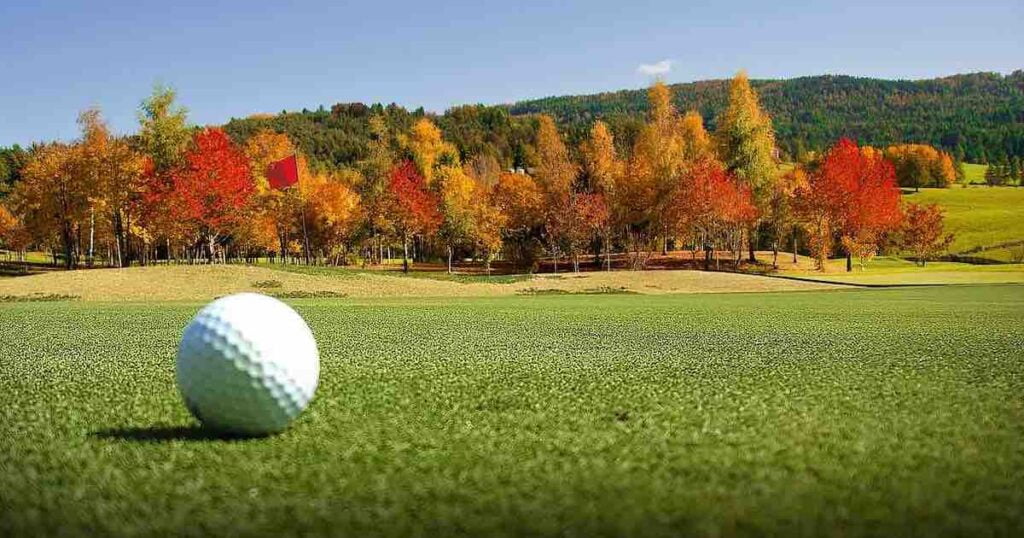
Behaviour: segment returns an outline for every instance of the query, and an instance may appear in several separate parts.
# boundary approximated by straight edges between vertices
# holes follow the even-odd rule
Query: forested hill
[[[928,80],[897,81],[829,75],[780,80],[752,80],[766,109],[771,113],[781,149],[792,156],[804,149],[823,149],[842,136],[849,136],[862,143],[881,146],[899,142],[920,142],[939,146],[970,162],[995,161],[1007,155],[1024,156],[1024,71],[1019,70],[1008,76],[991,73],[975,73]],[[620,123],[643,114],[647,107],[645,90],[639,89],[589,95],[553,97],[521,102],[509,106],[512,114],[548,113],[571,131],[583,129],[599,117]],[[682,111],[697,109],[711,129],[716,117],[726,104],[728,80],[714,80],[671,85],[677,107]]]
[[[805,150],[822,150],[846,135],[861,143],[881,146],[901,142],[926,143],[940,147],[969,162],[998,162],[1008,156],[1024,156],[1024,70],[1008,76],[988,73],[961,75],[925,81],[891,81],[843,76],[821,76],[782,80],[762,80],[753,82],[773,120],[783,158],[795,159]],[[604,119],[611,128],[621,149],[628,149],[642,125],[647,103],[645,89],[591,95],[554,97],[498,106],[470,105],[454,107],[439,116],[394,105],[341,103],[325,108],[230,120],[224,128],[239,143],[264,128],[288,134],[316,166],[331,168],[350,166],[366,158],[371,137],[370,118],[377,115],[396,133],[406,132],[418,116],[432,116],[448,141],[453,142],[466,160],[478,156],[492,156],[502,167],[531,165],[535,124],[530,114],[543,112],[555,116],[573,149],[583,140],[595,119]],[[710,129],[718,113],[725,106],[728,81],[720,80],[672,85],[675,101],[680,110],[698,109]]]

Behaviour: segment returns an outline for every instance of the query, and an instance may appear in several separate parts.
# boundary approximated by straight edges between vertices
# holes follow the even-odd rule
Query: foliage
[[[835,235],[839,237],[846,251],[848,262],[856,254],[863,260],[874,253],[884,234],[895,229],[900,223],[900,201],[893,166],[878,153],[867,148],[863,150],[849,139],[842,139],[826,153],[818,170],[811,174],[806,187],[802,188],[800,206],[818,265],[822,268],[831,250]]]
[[[210,240],[210,257],[214,255],[213,242],[241,221],[243,212],[255,187],[250,173],[249,162],[245,155],[221,129],[208,128],[195,134],[192,147],[183,155],[183,164],[172,173],[173,189],[171,196],[174,209],[181,218],[190,222],[197,232]]]
[[[778,144],[784,156],[795,161],[810,152],[822,152],[843,136],[880,148],[903,143],[921,143],[940,148],[963,162],[988,163],[1006,156],[1024,156],[1024,126],[1018,121],[1024,108],[1024,70],[1006,76],[995,73],[976,73],[924,80],[886,80],[834,75],[803,77],[785,80],[755,80],[751,82],[772,121]],[[602,119],[617,127],[614,131],[617,137],[623,137],[648,108],[643,90],[623,90],[609,93],[544,98],[516,103],[509,107],[513,115],[548,113],[570,132],[585,132],[595,120]],[[672,85],[675,106],[680,110],[695,110],[706,118],[717,118],[727,106],[730,84],[729,80],[710,80]]]
[[[943,210],[935,204],[923,205],[910,203],[906,205],[904,221],[900,230],[901,234],[901,243],[904,249],[909,250],[920,265],[925,265],[935,254],[944,250],[952,243],[954,238],[953,234],[944,234],[943,217]]]
[[[886,158],[894,165],[899,186],[916,188],[925,187],[948,187],[956,181],[957,177],[952,158],[948,153],[939,151],[930,146],[921,144],[905,144],[887,147],[884,153]]]
[[[192,139],[191,129],[188,123],[186,109],[175,104],[176,92],[170,88],[158,86],[153,89],[152,95],[142,102],[139,115],[140,126],[139,141],[146,154],[150,156],[157,171],[165,172],[179,165]]]
[[[730,84],[728,105],[716,122],[716,135],[720,159],[727,169],[750,188],[756,205],[763,211],[771,192],[773,181],[777,172],[777,164],[774,157],[775,141],[771,118],[763,111],[745,73],[740,71]]]

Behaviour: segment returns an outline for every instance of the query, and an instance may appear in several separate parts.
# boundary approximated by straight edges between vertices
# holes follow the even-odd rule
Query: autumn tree
[[[921,187],[948,187],[957,180],[957,172],[950,154],[938,150],[932,146],[921,144],[903,144],[890,146],[884,150],[884,155],[894,166],[897,179],[899,185],[917,190]]]
[[[391,203],[390,214],[403,245],[403,272],[409,272],[409,256],[408,249],[410,237],[417,235],[429,236],[436,231],[441,222],[441,216],[435,196],[428,188],[426,181],[414,163],[407,161],[393,168],[390,175],[389,188]]]
[[[17,253],[19,259],[24,260],[24,253],[31,239],[25,227],[18,217],[13,214],[4,204],[0,204],[0,246],[8,251]]]
[[[472,241],[476,214],[475,207],[478,194],[475,183],[459,164],[450,164],[438,167],[435,177],[435,191],[439,196],[442,219],[438,231],[438,235],[445,247],[447,259],[447,271],[451,274],[454,254],[458,247]]]
[[[602,239],[606,271],[611,269],[612,230],[614,225],[624,221],[621,210],[624,206],[621,199],[623,192],[619,187],[626,169],[624,164],[617,154],[613,135],[604,122],[597,121],[591,129],[589,139],[584,142],[581,151],[583,162],[583,169],[589,181],[591,190],[601,196],[605,214],[603,219],[599,219],[604,225],[599,231]]]
[[[456,151],[452,146],[443,140],[440,129],[428,118],[421,118],[415,122],[410,130],[408,138],[408,144],[414,164],[428,186],[432,181],[435,169],[446,152],[450,153]]]
[[[351,184],[360,177],[353,170],[334,174],[318,173],[311,174],[301,187],[306,192],[300,200],[305,206],[304,213],[309,221],[309,233],[314,244],[319,245],[327,257],[333,259],[335,264],[343,263],[347,254],[347,250],[356,229],[361,214],[358,196]]]
[[[687,230],[692,237],[695,245],[702,245],[705,253],[704,262],[705,270],[709,269],[713,259],[718,264],[717,253],[724,244],[739,255],[742,251],[741,241],[746,227],[758,216],[748,188],[727,171],[718,161],[712,158],[703,158],[689,164],[681,179],[679,187],[674,191],[669,215],[675,231]]]
[[[690,111],[681,119],[679,130],[681,145],[681,150],[684,163],[693,162],[713,156],[714,152],[713,141],[705,129],[702,116],[696,111]]]
[[[143,176],[147,168],[145,157],[137,152],[128,139],[115,137],[111,135],[98,109],[88,109],[81,114],[78,121],[83,133],[77,145],[78,155],[77,173],[81,175],[79,182],[89,191],[89,223],[87,261],[91,264],[95,251],[97,228],[109,230],[109,237],[114,243],[114,252],[110,255],[118,266],[126,266],[131,258],[125,254],[129,251],[132,227],[137,227],[136,218],[143,185]]]
[[[283,260],[287,259],[291,234],[296,230],[301,231],[302,207],[305,202],[301,187],[281,190],[275,189],[271,186],[266,176],[266,172],[271,164],[296,154],[300,184],[309,179],[310,175],[306,161],[297,151],[287,135],[267,130],[261,130],[247,140],[243,150],[249,160],[254,186],[254,194],[249,211],[256,227],[247,235],[253,244],[260,244],[278,252]],[[273,233],[276,244],[271,245],[266,241],[268,232]]]
[[[538,126],[536,138],[536,163],[534,176],[544,195],[546,209],[545,220],[545,229],[549,248],[554,259],[556,272],[561,243],[565,238],[565,229],[564,208],[568,207],[572,194],[577,172],[577,168],[570,158],[568,150],[552,118],[542,114],[538,119]]]
[[[953,234],[944,234],[944,211],[936,204],[925,205],[913,203],[908,203],[905,208],[903,222],[900,230],[901,244],[904,249],[913,253],[916,263],[923,266],[938,253],[947,249],[954,239]]]
[[[490,188],[480,180],[470,176],[474,184],[474,189],[472,211],[472,228],[471,237],[474,248],[484,260],[486,272],[490,274],[492,261],[502,248],[503,231],[507,224],[508,217],[494,201],[490,194]]]
[[[772,191],[772,186],[777,174],[777,165],[775,157],[775,137],[770,116],[762,109],[745,73],[741,71],[732,80],[729,90],[729,104],[719,117],[715,134],[719,155],[727,170],[749,187],[756,207],[763,214],[770,214],[767,210]],[[755,263],[756,223],[749,231],[749,261]]]
[[[544,196],[540,188],[532,177],[524,173],[505,172],[501,174],[490,193],[492,205],[497,208],[506,219],[503,235],[505,247],[511,259],[521,266],[534,271],[541,238],[541,231],[545,218]]]
[[[848,271],[852,270],[852,258],[856,254],[863,259],[873,254],[883,234],[896,228],[900,221],[900,200],[893,167],[879,152],[870,150],[863,151],[850,139],[842,139],[826,153],[818,170],[810,176],[807,186],[801,190],[801,208],[819,268],[824,268],[835,235],[839,236],[845,251]]]
[[[567,238],[572,256],[574,272],[579,273],[579,255],[591,244],[595,237],[599,237],[607,227],[609,219],[609,209],[602,194],[592,193],[578,193],[572,197],[567,213],[566,219],[570,221],[567,227]]]
[[[362,181],[356,186],[362,205],[362,213],[367,233],[370,239],[369,259],[382,263],[385,237],[392,233],[392,224],[388,216],[389,196],[388,189],[390,174],[397,157],[393,142],[393,133],[382,115],[377,114],[370,117],[369,124],[371,139],[368,149],[368,157],[361,162]]]
[[[16,185],[12,196],[17,213],[22,215],[36,242],[43,244],[60,244],[65,267],[70,269],[76,265],[78,256],[77,239],[80,224],[86,220],[89,213],[90,186],[84,181],[85,177],[80,171],[79,151],[77,146],[59,143],[52,143],[35,147],[22,173],[22,180]]]
[[[778,252],[787,238],[791,240],[792,245],[793,263],[797,263],[797,238],[798,218],[797,207],[798,203],[797,196],[807,186],[808,178],[806,169],[801,166],[797,166],[780,175],[777,181],[773,183],[767,208],[769,213],[767,220],[771,229],[773,258],[773,267],[778,268]]]
[[[631,166],[627,169],[634,187],[633,193],[645,195],[636,201],[645,206],[643,211],[636,212],[630,229],[636,255],[642,250],[650,250],[659,236],[662,241],[662,250],[666,251],[668,231],[666,216],[672,193],[685,163],[684,141],[681,130],[682,125],[671,99],[671,91],[663,82],[657,82],[648,89],[648,120],[634,144]],[[634,267],[643,267],[643,260],[634,260]]]
[[[206,241],[209,260],[214,261],[218,239],[225,239],[241,217],[243,208],[249,203],[254,187],[247,157],[221,129],[208,128],[196,133],[192,146],[183,157],[183,164],[172,173],[175,209],[181,217],[191,222]]]

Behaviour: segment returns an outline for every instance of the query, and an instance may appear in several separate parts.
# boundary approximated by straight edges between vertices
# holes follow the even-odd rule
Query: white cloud
[[[638,66],[637,71],[640,74],[648,76],[655,76],[664,75],[670,72],[672,67],[672,61],[667,59],[651,64],[642,64]]]

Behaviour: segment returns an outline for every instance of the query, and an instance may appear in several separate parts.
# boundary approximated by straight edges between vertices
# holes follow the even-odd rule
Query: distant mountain
[[[1019,70],[1008,76],[992,73],[974,73],[928,80],[898,81],[829,75],[780,80],[752,80],[764,106],[772,116],[780,147],[791,156],[805,149],[823,149],[840,137],[847,136],[866,144],[881,146],[899,142],[921,142],[941,147],[970,162],[985,162],[1013,155],[1024,156],[1024,71]],[[639,89],[589,95],[552,97],[516,103],[508,107],[513,115],[544,113],[552,115],[570,131],[584,130],[597,118],[610,118],[621,123],[643,115],[647,107],[645,90]],[[709,128],[713,128],[716,117],[726,104],[728,79],[670,85],[680,111],[695,109],[703,115]]]

